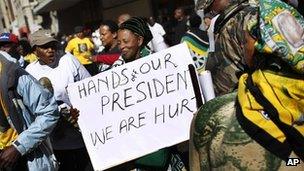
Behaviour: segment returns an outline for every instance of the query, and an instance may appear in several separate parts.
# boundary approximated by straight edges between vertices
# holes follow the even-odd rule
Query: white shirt
[[[150,30],[152,34],[153,38],[149,43],[148,45],[151,49],[153,51],[157,52],[161,50],[166,49],[168,46],[165,44],[164,39],[163,37],[166,33],[162,26],[160,24],[156,23],[152,26],[151,26],[148,24]]]
[[[8,60],[12,62],[17,63],[17,59],[14,58],[6,52],[1,50],[0,51],[1,56],[2,55]]]
[[[96,53],[99,53],[103,51],[104,47],[102,44],[101,40],[101,36],[99,32],[99,29],[95,30],[92,34],[92,40],[94,45],[94,49]]]
[[[156,23],[152,26],[149,25],[149,27],[152,33],[154,39],[156,39],[156,43],[158,43],[164,40],[163,37],[166,33],[162,26],[158,23]]]
[[[215,23],[217,19],[220,15],[219,14],[217,15],[211,19],[211,22],[209,27],[207,31],[207,32],[209,39],[209,50],[207,51],[211,52],[214,52],[215,50],[215,44],[214,35],[214,31]]]
[[[38,60],[30,64],[26,67],[26,71],[32,75],[32,76],[38,80],[43,77],[47,77],[51,81],[54,91],[54,96],[57,101],[62,101],[68,105],[71,106],[70,100],[69,100],[66,88],[67,88],[68,84],[90,77],[89,73],[72,54],[68,53],[67,53],[59,59],[58,67],[52,68],[47,65],[41,65]]]
[[[0,50],[0,54],[2,55],[8,60],[12,62],[17,64],[23,68],[25,63],[23,56],[20,56],[20,59],[18,60],[12,57],[11,55],[4,51]]]

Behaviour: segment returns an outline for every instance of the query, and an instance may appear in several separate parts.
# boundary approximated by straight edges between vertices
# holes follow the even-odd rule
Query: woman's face
[[[122,29],[118,31],[118,45],[121,52],[123,58],[126,62],[130,62],[133,61],[139,57],[140,48],[143,42],[143,37],[139,36],[135,34],[131,31],[127,29]]]
[[[113,43],[117,36],[117,33],[112,33],[107,25],[103,25],[101,26],[99,32],[100,30],[101,39],[103,46],[107,47],[111,47]]]
[[[48,65],[53,63],[54,61],[55,63],[55,54],[57,46],[57,43],[55,42],[49,42],[49,43],[39,46],[36,47],[34,51],[34,54],[38,57],[39,61],[42,65]]]

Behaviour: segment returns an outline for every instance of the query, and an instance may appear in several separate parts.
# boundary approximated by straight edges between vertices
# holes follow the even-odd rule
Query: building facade
[[[25,36],[31,31],[37,30],[40,26],[42,20],[41,16],[37,15],[34,14],[32,8],[33,10],[34,6],[38,4],[38,1],[34,0],[1,0],[0,3],[0,8],[1,12],[0,14],[1,24],[3,25],[3,29],[1,31],[9,32],[13,32],[13,33],[21,36]]]
[[[110,19],[115,21],[118,16],[123,13],[128,13],[135,16],[142,16],[146,17],[153,16],[156,18],[160,18],[163,16],[173,16],[173,12],[176,7],[183,6],[190,7],[192,8],[195,0],[120,0],[0,0],[0,31],[9,31],[19,35],[34,31],[41,27],[52,30],[55,33],[61,32],[63,34],[72,34],[74,27],[78,25],[88,26],[93,29],[97,28],[102,21]]]

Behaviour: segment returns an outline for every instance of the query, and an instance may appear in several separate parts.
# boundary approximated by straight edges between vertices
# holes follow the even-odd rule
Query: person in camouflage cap
[[[216,95],[218,96],[232,92],[236,88],[238,80],[236,74],[244,71],[245,67],[245,61],[244,57],[246,53],[243,48],[245,45],[245,28],[242,28],[253,20],[256,20],[257,12],[255,8],[249,5],[248,1],[240,2],[233,0],[198,0],[197,4],[196,9],[204,10],[206,14],[206,12],[210,12],[214,14],[221,14],[217,21],[216,21],[214,30],[216,39],[215,44],[215,53],[210,53],[207,62],[206,66],[206,70],[210,70],[212,75]]]

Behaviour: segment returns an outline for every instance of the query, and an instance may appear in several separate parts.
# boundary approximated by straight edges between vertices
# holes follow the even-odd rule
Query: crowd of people
[[[303,87],[304,25],[301,2],[288,1],[289,5],[279,0],[272,3],[268,0],[198,0],[193,11],[204,11],[203,17],[196,12],[187,15],[182,7],[176,8],[173,15],[176,20],[169,37],[165,28],[152,17],[132,16],[126,13],[120,15],[116,21],[108,20],[101,22],[99,28],[91,34],[84,26],[75,26],[72,35],[60,40],[55,39],[53,33],[46,29],[40,29],[31,33],[27,37],[19,38],[12,33],[0,33],[0,40],[0,159],[0,170],[10,171],[33,170],[93,170],[77,121],[80,111],[71,104],[66,88],[70,84],[98,74],[112,68],[134,61],[183,42],[187,45],[197,72],[199,73],[209,70],[212,76],[216,98],[206,103],[196,112],[191,128],[191,137],[188,143],[166,148],[112,168],[110,170],[199,170],[223,169],[228,170],[243,169],[247,170],[264,169],[284,169],[287,158],[298,158],[304,162],[304,120]],[[265,37],[277,25],[278,31],[270,45]],[[272,15],[275,24],[269,26],[267,18]],[[260,25],[260,20],[265,18],[264,25]],[[180,150],[183,145],[187,145],[186,150]],[[287,20],[292,20],[284,25]],[[278,43],[280,48],[275,48]]]

